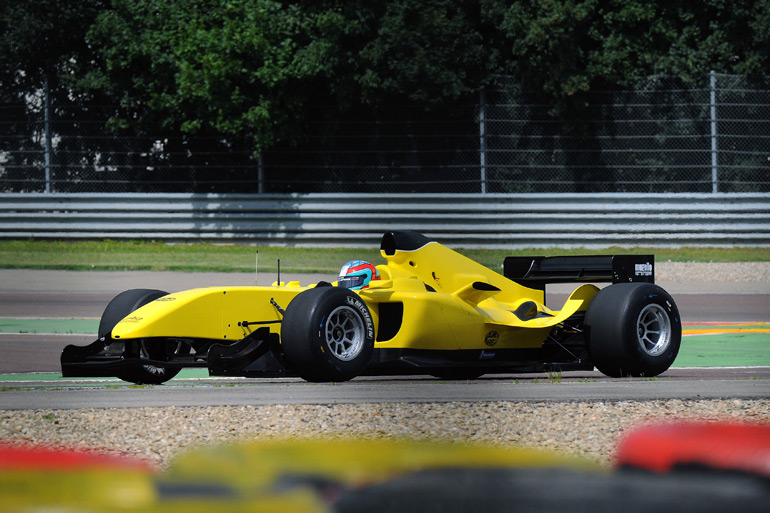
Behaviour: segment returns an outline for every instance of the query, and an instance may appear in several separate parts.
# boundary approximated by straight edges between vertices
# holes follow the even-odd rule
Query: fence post
[[[49,193],[52,191],[51,182],[51,151],[52,153],[50,111],[51,107],[50,100],[50,89],[48,77],[49,76],[45,75],[44,84],[44,122],[45,142],[44,157],[45,179],[45,193]]]
[[[263,195],[264,191],[264,161],[261,152],[258,158],[257,168],[258,174],[257,180],[258,178],[258,193]]]
[[[485,115],[485,89],[482,87],[480,91],[479,100],[479,141],[480,163],[480,178],[481,192],[482,194],[486,193],[486,138]]]
[[[710,106],[711,128],[711,157],[712,179],[712,193],[717,194],[719,189],[718,176],[718,155],[717,132],[717,115],[716,92],[717,82],[715,70],[710,70]]]

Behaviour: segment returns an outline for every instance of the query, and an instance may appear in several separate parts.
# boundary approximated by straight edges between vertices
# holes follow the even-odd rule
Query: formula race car
[[[387,263],[375,266],[362,262],[347,263],[338,282],[302,286],[297,282],[260,286],[199,288],[170,294],[159,290],[135,289],[121,293],[109,303],[100,321],[98,339],[88,346],[67,346],[61,354],[62,376],[116,376],[129,382],[155,384],[168,381],[184,367],[207,367],[211,375],[259,377],[298,376],[313,382],[348,380],[360,375],[426,374],[446,379],[472,379],[487,373],[540,372],[546,370],[591,370],[595,367],[607,376],[656,376],[669,368],[677,355],[681,339],[681,320],[673,298],[654,282],[654,256],[648,255],[545,257],[507,257],[504,262],[502,275],[414,231],[385,232],[380,251]],[[545,287],[552,283],[580,283],[558,311],[545,305]],[[593,282],[612,282],[600,290]]]

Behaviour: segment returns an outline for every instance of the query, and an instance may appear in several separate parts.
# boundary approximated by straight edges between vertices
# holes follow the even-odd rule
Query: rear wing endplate
[[[526,287],[545,290],[545,285],[551,283],[580,283],[603,282],[619,283],[630,282],[643,282],[654,283],[654,255],[596,255],[596,256],[516,257],[506,257],[503,266],[506,277]]]

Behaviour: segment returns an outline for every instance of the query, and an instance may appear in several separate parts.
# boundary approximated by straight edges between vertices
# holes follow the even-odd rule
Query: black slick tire
[[[100,320],[98,331],[100,337],[108,335],[118,322],[140,307],[168,294],[164,291],[151,289],[131,289],[121,293],[112,300],[105,309]],[[140,384],[161,384],[171,379],[179,373],[179,369],[173,369],[152,365],[140,365],[122,369],[117,373],[117,377],[125,381]],[[160,340],[125,340],[126,352],[159,360],[169,359],[174,353],[180,350],[180,342]]]
[[[592,300],[585,318],[587,348],[595,367],[605,375],[613,377],[654,377],[667,370],[675,360],[681,344],[681,317],[673,299],[662,287],[649,283],[623,283],[611,285],[600,291]]]
[[[109,334],[118,322],[131,313],[140,307],[168,294],[169,293],[160,290],[150,289],[131,289],[121,293],[112,299],[105,309],[101,317],[97,334],[101,337]]]
[[[288,304],[281,326],[281,345],[287,366],[307,381],[318,382],[346,381],[360,374],[368,364],[373,354],[374,342],[374,324],[369,309],[359,295],[345,288],[333,287],[317,287],[300,293]]]

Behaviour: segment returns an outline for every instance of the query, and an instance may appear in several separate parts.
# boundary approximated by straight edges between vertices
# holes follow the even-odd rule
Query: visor
[[[353,275],[351,276],[340,276],[338,279],[338,286],[350,289],[352,289],[356,287],[360,287],[364,284],[367,277],[366,275]]]

